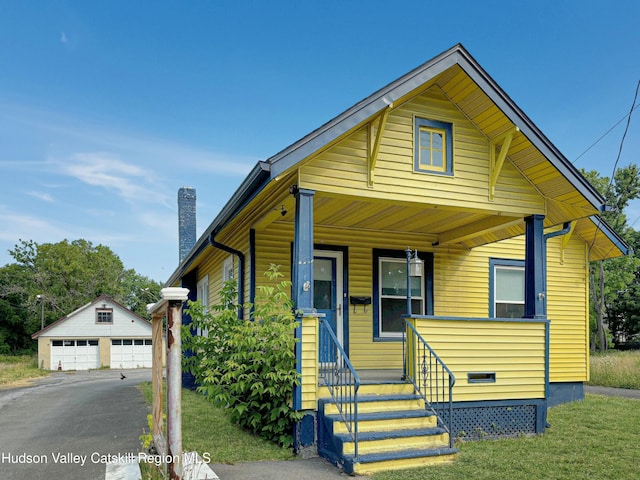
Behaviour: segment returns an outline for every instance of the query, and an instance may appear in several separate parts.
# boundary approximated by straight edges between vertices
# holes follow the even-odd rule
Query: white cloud
[[[28,191],[30,192],[25,192],[29,195],[44,201],[47,202],[52,203],[54,202],[54,198],[49,194],[40,192],[32,191]]]
[[[76,179],[86,184],[103,188],[111,191],[115,191],[117,195],[128,202],[136,204],[143,203],[158,203],[168,206],[168,197],[163,188],[155,178],[152,172],[138,165],[124,162],[112,154],[101,152],[93,153],[77,153],[65,160],[51,159],[51,163],[56,166],[58,172]]]
[[[0,241],[12,242],[13,245],[20,239],[31,239],[37,241],[49,241],[53,238],[61,240],[68,236],[68,232],[65,230],[56,226],[45,219],[33,216],[21,214],[11,211],[5,209],[0,206],[0,223],[4,226],[0,231]]]

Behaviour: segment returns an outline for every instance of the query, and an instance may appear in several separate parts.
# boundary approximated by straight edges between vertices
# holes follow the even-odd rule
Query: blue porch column
[[[544,222],[544,215],[533,215],[525,218],[525,295],[524,318],[546,318],[546,280],[545,276],[546,266],[546,255],[545,242],[543,230]]]
[[[181,278],[181,287],[189,289],[188,300],[193,301],[197,301],[197,270],[194,270]],[[196,384],[194,375],[184,369],[182,372],[182,387],[192,389],[190,390],[195,390]],[[192,319],[185,311],[188,307],[185,301],[182,306],[182,325],[185,326],[192,324]],[[184,357],[190,357],[195,354],[190,350],[186,349],[182,351]],[[196,333],[194,328],[190,327],[192,335]]]
[[[292,191],[296,199],[292,275],[292,285],[294,308],[298,317],[302,317],[313,313],[313,239],[314,235],[313,226],[313,197],[315,192],[311,190],[294,188]],[[302,346],[301,342],[302,330],[300,325],[296,328],[295,336],[298,340],[296,347],[297,370],[300,375],[302,371]],[[298,385],[294,390],[293,406],[295,410],[301,410],[301,390]]]
[[[314,191],[305,189],[295,189],[294,194],[296,201],[292,274],[293,298],[295,310],[299,313],[312,313],[313,309],[313,201]]]

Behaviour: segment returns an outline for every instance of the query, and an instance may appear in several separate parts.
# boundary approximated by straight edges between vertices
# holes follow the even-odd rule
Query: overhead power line
[[[607,193],[609,190],[614,180],[615,173],[620,159],[624,143],[630,124],[631,116],[633,112],[637,106],[636,103],[640,86],[640,80],[639,80],[636,87],[633,101],[629,112],[626,117],[627,121],[623,135],[621,139],[617,156],[610,179],[609,184],[607,188]],[[602,221],[601,216],[598,216],[598,222],[591,245],[589,247],[589,252],[594,245],[596,240],[597,232],[600,228]]]
[[[628,120],[633,112],[636,108],[640,107],[640,104],[635,104],[634,100],[634,104],[631,109],[630,112],[625,115],[611,127],[594,142],[590,146],[574,159],[571,163],[574,164],[583,156],[588,152],[596,145],[601,141],[610,133],[621,123],[626,119]]]

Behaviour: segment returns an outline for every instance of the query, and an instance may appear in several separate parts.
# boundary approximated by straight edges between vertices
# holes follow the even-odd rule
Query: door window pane
[[[314,261],[314,307],[319,310],[329,310],[333,309],[333,304],[334,294],[333,290],[334,286],[333,277],[333,261],[330,259],[322,259],[316,258]]]

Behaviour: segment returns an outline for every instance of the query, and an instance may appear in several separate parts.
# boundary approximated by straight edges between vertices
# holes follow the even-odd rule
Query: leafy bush
[[[293,388],[300,383],[295,364],[295,344],[294,331],[296,324],[292,302],[289,297],[290,282],[281,280],[278,266],[272,264],[266,274],[271,285],[259,286],[255,305],[244,305],[245,311],[251,311],[250,321],[238,319],[237,290],[233,280],[224,283],[219,303],[206,312],[204,306],[198,302],[189,302],[188,312],[194,322],[184,329],[184,347],[194,352],[194,356],[185,358],[185,366],[195,377],[199,391],[216,404],[229,409],[231,420],[265,438],[289,447],[293,442],[292,429],[294,422],[300,419],[301,415],[292,409]],[[191,335],[192,330],[200,329],[203,335]]]

